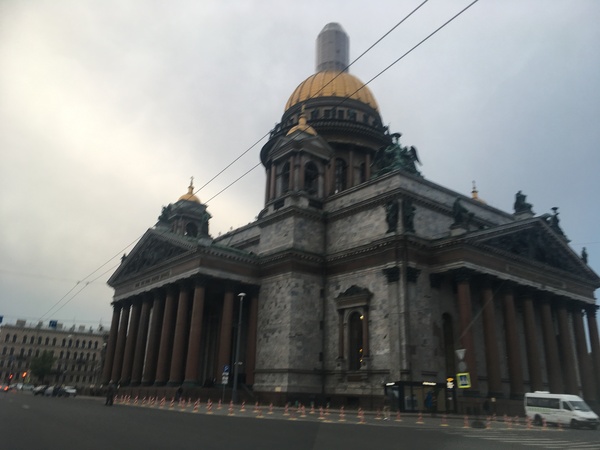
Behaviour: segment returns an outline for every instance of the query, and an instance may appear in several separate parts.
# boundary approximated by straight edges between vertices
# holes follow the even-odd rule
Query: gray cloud
[[[154,223],[163,206],[183,195],[192,174],[198,188],[273,127],[294,87],[314,71],[314,39],[326,22],[339,21],[351,37],[351,56],[357,56],[417,5],[418,1],[364,3],[359,1],[306,2],[266,1],[74,1],[3,2],[0,6],[0,190],[0,255],[0,313],[9,319],[41,317],[80,280],[119,253]],[[403,134],[403,143],[418,146],[425,177],[466,195],[475,179],[482,198],[495,207],[510,211],[516,190],[522,189],[538,214],[559,205],[563,227],[577,253],[586,245],[592,268],[600,268],[600,238],[597,233],[598,208],[593,199],[600,188],[598,177],[600,138],[600,55],[598,51],[600,7],[595,1],[550,2],[540,1],[481,2],[369,85],[379,103],[384,122]],[[470,2],[466,1],[430,2],[350,69],[365,82]],[[209,203],[212,235],[249,223],[261,210],[264,194],[264,175],[261,167]],[[107,273],[51,317],[67,321],[109,323],[111,291],[105,284]],[[223,175],[197,194],[204,202],[258,162],[259,144]],[[118,257],[95,274],[92,279],[118,263]]]

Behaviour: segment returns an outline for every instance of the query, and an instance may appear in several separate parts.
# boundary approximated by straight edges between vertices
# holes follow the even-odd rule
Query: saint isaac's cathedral
[[[194,194],[193,184],[178,200],[163,208],[156,224],[149,228],[108,281],[114,289],[113,314],[102,381],[118,383],[131,392],[179,388],[201,395],[202,389],[222,389],[229,394],[235,371],[243,394],[257,401],[281,404],[294,401],[375,408],[387,403],[395,410],[407,411],[431,408],[432,396],[439,411],[466,411],[491,400],[498,412],[520,412],[524,392],[539,390],[578,394],[594,405],[600,397],[600,353],[594,292],[600,285],[600,278],[588,267],[586,255],[575,254],[559,224],[558,213],[536,215],[522,192],[515,196],[514,212],[501,211],[479,200],[476,189],[467,197],[430,181],[420,174],[417,149],[400,144],[400,135],[384,127],[377,102],[371,90],[347,70],[349,55],[348,37],[339,24],[327,24],[317,38],[317,72],[301,82],[288,98],[283,115],[259,153],[266,175],[264,206],[256,221],[217,238],[210,236],[208,210]]]

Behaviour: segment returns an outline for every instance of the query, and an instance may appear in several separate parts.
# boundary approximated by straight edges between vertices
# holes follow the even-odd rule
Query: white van
[[[597,428],[599,424],[599,418],[584,401],[580,396],[564,394],[555,394],[544,391],[537,391],[533,393],[526,393],[524,403],[526,416],[530,419],[537,425],[542,425],[544,420],[548,423],[568,425],[573,428],[584,427]]]

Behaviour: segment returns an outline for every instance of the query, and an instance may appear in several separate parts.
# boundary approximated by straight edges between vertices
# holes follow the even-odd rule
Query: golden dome
[[[183,200],[189,201],[197,203],[201,203],[199,198],[196,196],[194,194],[193,177],[192,177],[188,188],[188,192],[185,194],[179,197],[178,201]]]
[[[368,87],[364,85],[358,78],[346,72],[323,71],[312,75],[300,84],[294,91],[287,102],[285,108],[286,111],[293,106],[299,103],[304,102],[312,98],[325,97],[348,97],[368,105],[373,109],[378,110],[378,106],[373,95]]]

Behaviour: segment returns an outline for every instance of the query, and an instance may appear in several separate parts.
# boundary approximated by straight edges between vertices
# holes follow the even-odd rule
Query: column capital
[[[516,285],[515,290],[516,288],[519,297],[532,299],[533,300],[535,298],[538,291],[530,286]]]
[[[407,281],[409,282],[416,283],[421,272],[421,270],[413,267],[407,266],[406,269],[406,273]]]
[[[599,307],[598,305],[586,305],[584,308],[585,315],[589,317],[595,318],[596,316],[596,312],[598,311]]]
[[[386,276],[388,284],[391,283],[398,282],[400,279],[400,271],[399,267],[392,267],[388,268],[382,269],[383,274]]]
[[[505,296],[508,294],[512,295],[513,297],[516,296],[516,293],[518,286],[515,282],[508,280],[502,280],[502,282],[500,286],[500,291],[503,296]]]
[[[431,273],[429,277],[430,282],[430,286],[435,289],[440,289],[444,276],[444,274],[440,273]]]
[[[456,282],[460,282],[469,281],[477,274],[474,270],[465,268],[458,268],[460,269],[453,270],[451,273],[454,278]]]
[[[204,287],[207,285],[209,281],[209,277],[202,275],[198,275],[193,278],[193,282],[194,288],[197,287]]]

